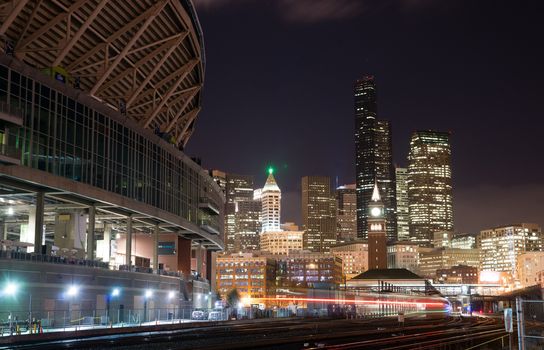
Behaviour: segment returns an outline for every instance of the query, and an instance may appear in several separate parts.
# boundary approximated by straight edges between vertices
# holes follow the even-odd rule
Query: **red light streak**
[[[382,299],[383,300],[364,300],[366,299],[358,300],[339,299],[317,298],[289,297],[287,298],[275,297],[276,298],[269,297],[263,298],[254,298],[259,300],[280,301],[285,301],[292,302],[296,301],[311,302],[329,302],[335,304],[380,304],[403,305],[415,305],[438,306],[442,307],[447,304],[444,302],[412,301],[402,301]]]

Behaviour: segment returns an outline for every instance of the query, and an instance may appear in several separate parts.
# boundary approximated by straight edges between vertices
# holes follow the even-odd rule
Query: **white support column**
[[[200,276],[202,276],[202,245],[199,243],[196,249],[196,264],[197,274]]]
[[[87,238],[86,255],[87,260],[94,260],[95,254],[95,214],[96,210],[94,205],[89,207],[88,212]]]
[[[131,266],[132,242],[132,215],[127,216],[126,237],[126,246],[125,253],[126,257],[125,264],[129,267]]]
[[[39,191],[36,195],[36,206],[34,234],[34,253],[41,254],[41,248],[43,244],[43,235],[44,213],[44,193]]]
[[[158,224],[156,224],[154,228],[154,236],[153,243],[154,241],[153,250],[153,268],[158,275],[159,273],[159,268],[158,251],[159,237],[160,229]]]

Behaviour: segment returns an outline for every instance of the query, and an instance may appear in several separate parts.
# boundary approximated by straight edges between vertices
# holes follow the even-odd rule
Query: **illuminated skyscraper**
[[[255,196],[256,199],[260,198],[262,203],[262,214],[261,218],[262,222],[262,232],[275,231],[280,231],[281,197],[281,191],[277,184],[273,175],[273,168],[268,169],[269,174],[267,179],[265,185],[260,192],[256,191]]]
[[[247,175],[227,174],[226,177],[226,198],[225,221],[225,247],[226,251],[233,252],[240,246],[236,244],[236,235],[237,229],[236,224],[237,202],[252,200],[253,198],[253,191],[254,181],[252,176]]]
[[[304,249],[316,252],[328,252],[331,246],[336,245],[336,202],[331,190],[331,182],[329,177],[321,176],[306,176],[302,178],[302,220],[304,233]]]
[[[524,252],[539,251],[543,251],[543,244],[542,229],[538,224],[528,223],[521,223],[506,226],[498,227],[481,231],[477,238],[477,247],[480,251],[480,267],[482,271],[500,271],[509,273],[515,279],[519,278],[516,267],[517,257]]]
[[[252,251],[259,250],[260,244],[259,246],[260,239],[259,234],[261,231],[261,212],[262,208],[260,200],[241,200],[236,202],[235,225],[235,252],[246,251]]]
[[[351,184],[338,187],[336,190],[337,225],[337,239],[338,243],[355,240],[357,236],[357,215],[356,188],[355,184]]]
[[[453,231],[452,188],[450,134],[446,132],[426,131],[417,131],[412,134],[408,159],[409,164],[408,173],[409,227],[411,240],[422,246],[431,246],[435,231]]]
[[[384,205],[388,240],[397,240],[395,172],[392,159],[392,135],[390,123],[384,120],[377,120],[376,88],[373,76],[367,76],[355,82],[354,92],[355,102],[355,133],[356,155],[356,180],[357,202],[357,238],[367,238],[368,230],[367,220],[369,213],[369,206],[374,185],[377,181]]]
[[[404,241],[409,240],[409,209],[407,179],[408,181],[408,168],[402,168],[398,167],[395,169],[396,179],[396,198],[397,208],[396,212],[397,216],[397,229],[398,241]]]

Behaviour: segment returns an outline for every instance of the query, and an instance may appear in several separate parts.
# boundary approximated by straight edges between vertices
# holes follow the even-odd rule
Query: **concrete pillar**
[[[153,250],[153,260],[152,262],[153,268],[158,275],[159,273],[159,266],[158,251],[159,237],[160,229],[158,224],[156,224],[154,228],[154,234],[153,245],[154,243]]]
[[[43,244],[43,236],[44,214],[44,193],[39,191],[36,195],[36,209],[35,218],[34,225],[35,223],[34,232],[34,252],[41,255],[41,248]]]
[[[201,276],[202,276],[202,244],[201,246],[200,242],[196,248],[196,264],[197,274]]]
[[[182,271],[185,275],[189,276],[191,272],[191,240],[180,237],[178,237],[177,242],[177,250],[176,248],[178,271]]]
[[[106,262],[110,263],[111,253],[111,224],[104,223],[104,236],[103,240],[96,241],[96,249],[95,258],[99,258]]]
[[[213,266],[212,251],[208,250],[205,251],[206,257],[206,272],[205,270],[206,276],[204,277],[211,281],[215,279],[215,278],[212,272],[214,271]]]
[[[96,210],[94,205],[89,207],[88,212],[87,238],[86,259],[90,260],[94,260],[95,254],[95,242],[96,244],[95,237],[95,214]]]
[[[131,265],[132,243],[132,215],[127,216],[126,235],[126,247],[125,251],[126,257],[125,263],[129,268]]]
[[[2,236],[4,241],[7,241],[8,233],[8,226],[5,222],[2,226],[3,228]],[[2,245],[2,250],[7,250],[7,246],[6,245]]]

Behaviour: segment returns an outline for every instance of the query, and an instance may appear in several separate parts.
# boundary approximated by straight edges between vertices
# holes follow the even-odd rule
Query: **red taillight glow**
[[[333,304],[380,304],[403,305],[416,305],[435,306],[442,307],[446,304],[441,302],[419,301],[415,301],[411,300],[403,301],[382,299],[378,300],[368,300],[363,299],[359,300],[339,299],[317,298],[291,297],[284,298],[280,297],[273,298],[269,297],[267,298],[258,298],[259,300],[266,301],[275,301],[298,302],[325,302]]]

